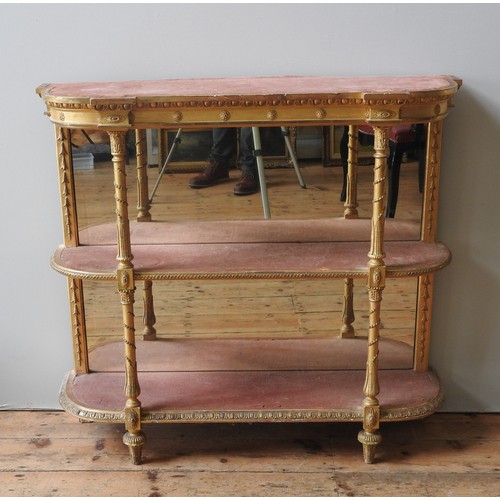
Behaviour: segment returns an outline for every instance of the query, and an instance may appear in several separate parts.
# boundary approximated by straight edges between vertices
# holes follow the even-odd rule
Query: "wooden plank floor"
[[[148,438],[144,451],[145,464],[138,466],[130,465],[127,448],[122,442],[123,427],[118,424],[99,423],[82,424],[74,417],[60,411],[0,411],[0,496],[178,496],[270,496],[497,496],[500,492],[500,415],[482,414],[436,414],[422,421],[386,424],[382,426],[383,442],[379,447],[377,463],[369,465],[363,463],[361,448],[356,439],[360,424],[200,424],[150,425],[145,428]]]

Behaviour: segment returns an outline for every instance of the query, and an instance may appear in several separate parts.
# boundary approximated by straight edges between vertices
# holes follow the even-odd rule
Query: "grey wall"
[[[500,265],[498,260],[500,236],[500,71],[498,66],[500,5],[434,4],[215,4],[186,5],[180,4],[34,4],[30,5],[2,4],[0,8],[1,88],[0,158],[2,162],[1,200],[3,208],[0,252],[2,273],[1,292],[0,404],[4,408],[58,408],[57,395],[63,374],[71,368],[71,345],[65,280],[49,268],[49,257],[62,238],[52,129],[34,87],[44,82],[256,75],[352,75],[451,74],[464,78],[464,85],[455,101],[456,106],[445,124],[439,236],[453,250],[453,264],[437,276],[431,362],[443,381],[447,396],[444,411],[499,411],[500,303]]]

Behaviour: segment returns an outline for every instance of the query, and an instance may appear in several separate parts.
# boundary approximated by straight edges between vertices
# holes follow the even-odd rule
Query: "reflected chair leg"
[[[143,340],[157,340],[156,330],[154,326],[156,319],[154,311],[154,303],[152,291],[153,284],[151,280],[145,280],[143,287],[143,321],[144,327],[143,336]]]
[[[415,149],[417,157],[418,163],[418,171],[419,189],[419,193],[423,193],[423,189],[425,180],[426,156],[426,129],[428,127],[424,124],[415,124],[416,140],[416,144]]]
[[[398,199],[400,172],[404,150],[404,146],[390,142],[391,151],[389,159],[390,165],[388,170],[389,172],[387,202],[387,210],[386,217],[390,218],[394,218]]]
[[[181,142],[181,138],[182,130],[180,127],[177,132],[172,145],[162,166],[157,179],[149,197],[149,203],[153,203],[153,199],[163,176],[170,161],[177,147]]]
[[[306,185],[304,180],[294,151],[290,139],[290,130],[286,127],[281,127],[282,134],[286,144],[287,149],[289,154],[299,183],[302,188],[305,189]]]
[[[340,201],[345,202],[346,200],[347,174],[348,176],[348,153],[349,127],[344,125],[344,131],[340,143],[340,151],[341,161],[343,172],[343,181],[341,194]]]
[[[260,132],[258,127],[252,127],[253,138],[254,142],[255,154],[259,178],[261,195],[262,202],[264,214],[264,219],[271,219],[267,190],[267,186],[265,177],[264,166],[261,144],[260,136]]]

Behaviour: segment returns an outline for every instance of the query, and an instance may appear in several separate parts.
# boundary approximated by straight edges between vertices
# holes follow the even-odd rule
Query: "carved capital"
[[[123,155],[126,153],[125,132],[121,131],[116,131],[110,130],[108,134],[110,138],[110,143],[111,153],[114,155]]]
[[[120,301],[122,305],[129,305],[134,304],[135,300],[135,288],[131,289],[119,289]]]
[[[389,138],[388,133],[390,128],[381,126],[374,125],[374,150],[385,150],[389,149]]]

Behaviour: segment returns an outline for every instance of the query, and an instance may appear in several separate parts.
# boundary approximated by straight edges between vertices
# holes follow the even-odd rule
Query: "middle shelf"
[[[367,276],[368,253],[370,249],[371,219],[332,218],[311,220],[261,220],[174,222],[131,222],[130,229],[135,279],[147,280],[222,279],[291,279],[361,277]],[[384,246],[387,276],[415,276],[435,272],[448,264],[452,255],[443,243],[428,243],[420,240],[420,224],[413,221],[390,219],[385,222]],[[52,266],[64,275],[82,279],[111,280],[116,279],[116,223],[109,223],[80,230],[80,246],[72,247],[60,246],[53,255]]]

